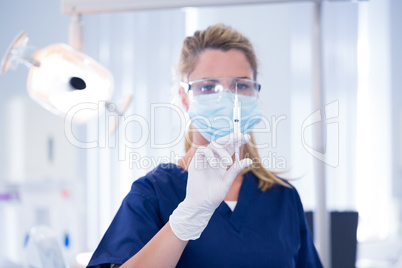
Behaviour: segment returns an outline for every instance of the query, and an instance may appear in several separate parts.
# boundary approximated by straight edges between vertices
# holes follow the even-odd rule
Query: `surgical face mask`
[[[233,117],[234,93],[222,93],[220,94],[214,94],[194,96],[193,97],[188,111],[190,120],[204,138],[210,142],[234,132]],[[255,125],[261,121],[262,115],[262,109],[256,97],[238,95],[238,100],[241,105],[241,121],[240,130],[242,134],[247,134]]]

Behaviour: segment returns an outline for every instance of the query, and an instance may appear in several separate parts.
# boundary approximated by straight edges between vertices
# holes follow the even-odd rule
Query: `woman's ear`
[[[181,99],[181,101],[183,105],[187,112],[189,108],[189,100],[188,95],[181,86],[178,90],[179,90],[179,94]]]

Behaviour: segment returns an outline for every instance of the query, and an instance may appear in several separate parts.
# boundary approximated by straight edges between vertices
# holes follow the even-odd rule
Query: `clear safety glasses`
[[[225,92],[230,92],[235,93],[246,96],[252,96],[257,97],[259,92],[261,88],[261,85],[255,81],[247,79],[241,78],[209,78],[193,81],[187,82],[180,82],[180,84],[186,91],[190,96],[206,95],[211,94],[215,94]]]

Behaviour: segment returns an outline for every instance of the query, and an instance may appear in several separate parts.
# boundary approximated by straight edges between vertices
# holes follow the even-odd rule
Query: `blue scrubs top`
[[[265,192],[258,189],[258,179],[249,171],[245,176],[239,193],[238,202],[233,212],[223,201],[217,209],[199,239],[189,241],[176,267],[321,267],[322,266],[311,237],[305,218],[301,200],[295,188],[289,188],[276,184]],[[88,267],[105,267],[110,268],[110,264],[122,264],[134,255],[167,223],[172,212],[185,197],[188,173],[180,167],[174,164],[161,164],[151,172],[134,182],[130,191],[123,201],[121,206],[89,262]]]

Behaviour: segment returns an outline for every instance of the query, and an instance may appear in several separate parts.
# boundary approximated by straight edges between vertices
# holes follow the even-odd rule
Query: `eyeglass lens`
[[[259,86],[257,82],[251,80],[245,79],[233,79],[206,79],[190,82],[191,88],[194,95],[202,95],[220,93],[225,91],[235,93],[237,88],[237,93],[241,95],[251,96],[255,96],[258,94]]]

